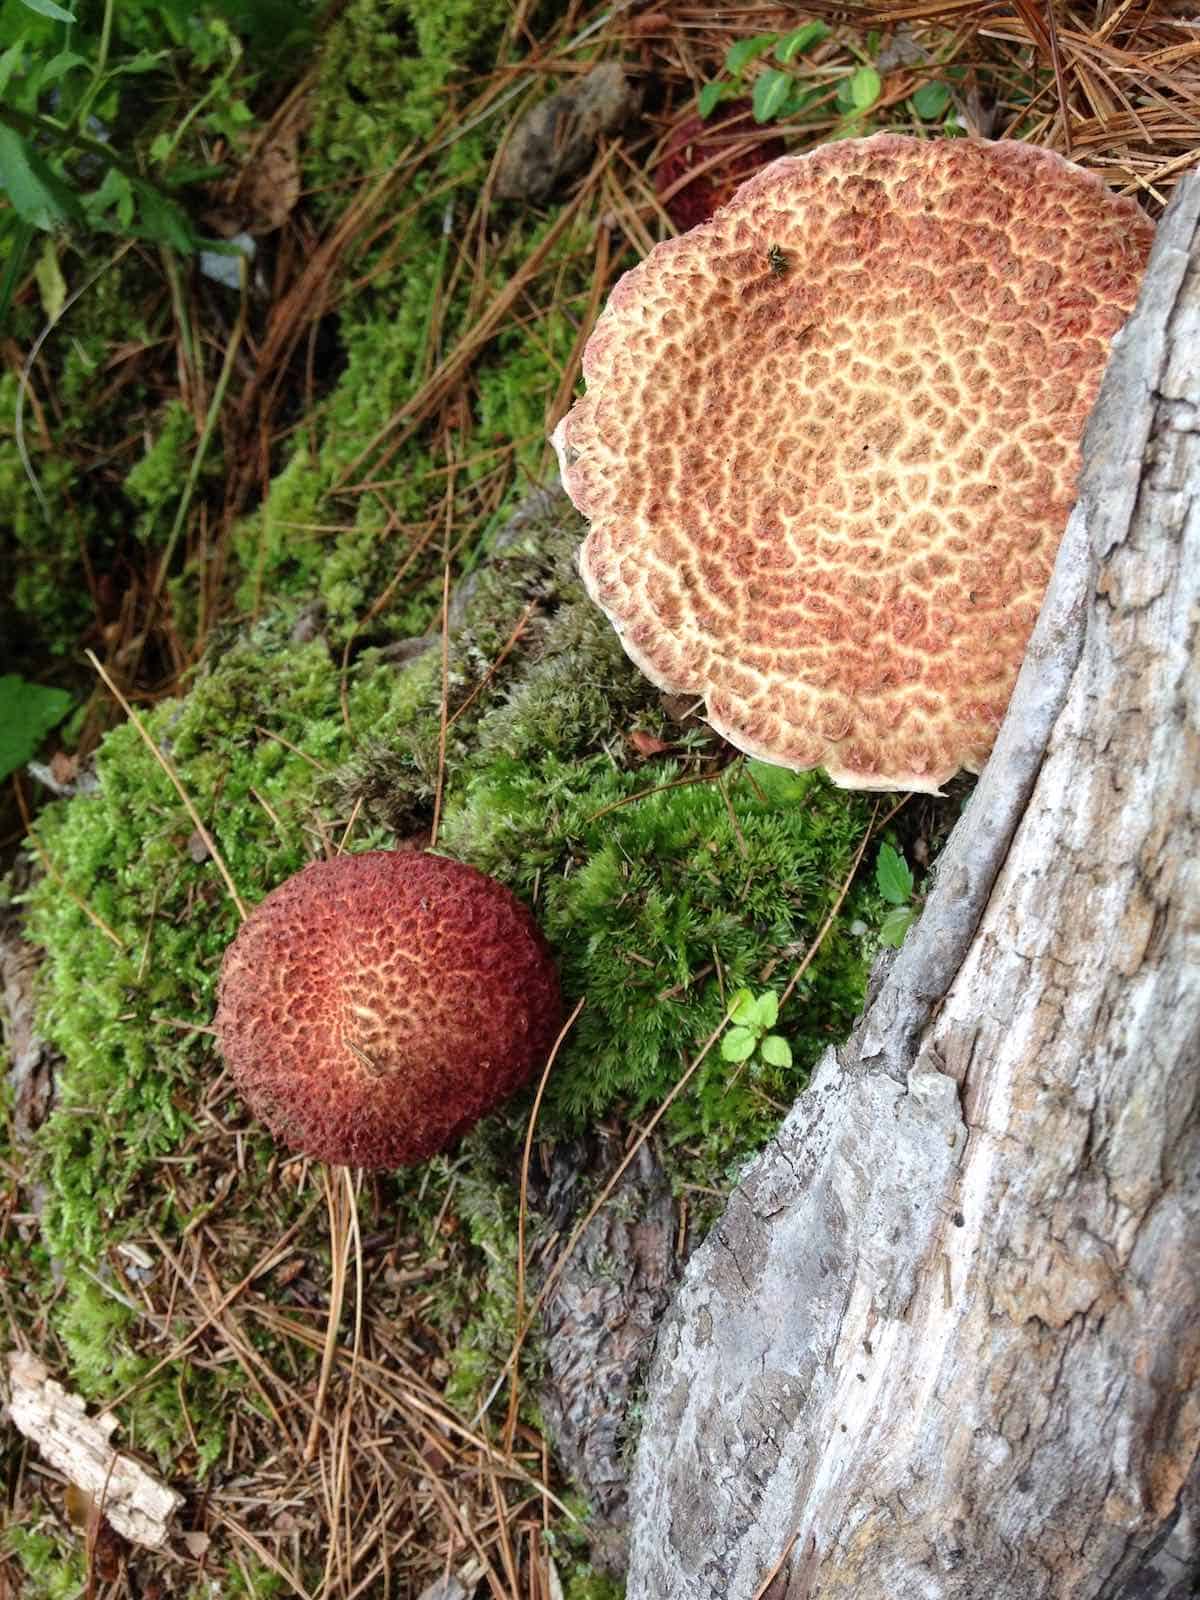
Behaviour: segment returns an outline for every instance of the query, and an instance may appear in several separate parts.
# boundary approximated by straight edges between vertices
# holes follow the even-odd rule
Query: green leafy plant
[[[839,111],[845,116],[852,119],[860,117],[877,103],[882,92],[882,77],[874,66],[865,64],[859,66],[853,73],[842,79],[837,90],[836,103]]]
[[[0,68],[0,184],[6,191],[14,214],[27,230],[52,232],[70,225],[137,236],[191,250],[196,240],[186,215],[162,188],[141,171],[135,159],[114,147],[107,132],[119,109],[118,82],[127,75],[142,76],[160,67],[166,51],[138,50],[115,62],[112,58],[112,0],[106,8],[99,36],[88,38],[72,13],[48,0],[20,0],[2,13]]]
[[[750,1062],[752,1075],[755,1070],[755,1057],[767,1066],[787,1068],[792,1064],[791,1048],[786,1039],[771,1031],[778,1020],[779,997],[770,989],[756,996],[749,988],[742,988],[735,994],[730,1015],[731,1025],[721,1041],[721,1056],[725,1061],[740,1063]]]
[[[903,855],[890,844],[884,843],[880,848],[876,864],[876,884],[881,895],[891,908],[886,915],[879,931],[880,942],[886,947],[899,948],[918,914],[919,908],[914,892],[913,874]]]
[[[31,683],[14,674],[0,675],[0,780],[22,767],[34,754],[45,735],[64,718],[72,703],[71,696],[63,690]]]
[[[827,101],[832,91],[834,106],[844,121],[837,137],[861,133],[865,117],[878,104],[883,92],[883,76],[874,61],[882,41],[876,30],[867,35],[864,49],[846,41],[859,63],[849,74],[837,67],[824,82],[802,82],[791,68],[796,60],[829,36],[832,30],[824,21],[814,20],[786,33],[765,33],[737,41],[726,53],[723,76],[703,86],[697,98],[700,117],[709,118],[721,103],[750,94],[755,121],[761,124],[796,117],[819,99]],[[953,115],[953,78],[961,69],[950,68],[945,79],[930,80],[914,90],[906,102],[916,124],[939,124],[939,131],[954,132],[958,128]],[[755,63],[764,63],[750,82],[750,72]]]
[[[700,117],[709,117],[721,102],[740,97],[747,92],[746,73],[752,63],[769,52],[780,65],[757,75],[752,92],[753,115],[757,122],[764,123],[797,115],[823,91],[819,88],[801,86],[792,74],[783,69],[797,57],[828,36],[831,30],[824,22],[813,20],[785,34],[769,33],[738,41],[728,50],[725,61],[725,76],[704,86],[697,99]]]
[[[254,79],[245,66],[246,45],[266,15],[274,12],[274,0],[210,0],[206,8],[173,0],[106,0],[102,7],[69,8],[52,0],[0,0],[0,189],[9,205],[0,215],[0,252],[7,260],[0,286],[0,319],[5,314],[35,235],[65,230],[141,239],[189,254],[203,242],[178,196],[188,186],[219,175],[204,141],[218,138],[236,150],[254,116],[244,98]],[[280,25],[277,38],[300,37],[304,6],[290,28]]]
[[[909,98],[909,104],[917,117],[925,122],[940,122],[951,109],[953,100],[953,88],[948,82],[941,80],[933,80],[919,86]]]

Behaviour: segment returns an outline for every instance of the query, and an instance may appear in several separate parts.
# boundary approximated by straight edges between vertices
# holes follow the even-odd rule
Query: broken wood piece
[[[183,1503],[183,1496],[160,1481],[135,1460],[113,1448],[109,1437],[117,1426],[117,1418],[109,1412],[89,1418],[83,1398],[67,1392],[36,1356],[20,1350],[8,1352],[9,1393],[7,1413],[15,1427],[35,1444],[42,1458],[93,1499],[115,1531],[136,1545],[158,1549],[167,1542],[169,1520]]]
[[[476,1591],[485,1571],[483,1564],[474,1557],[456,1574],[449,1574],[439,1578],[421,1592],[419,1600],[470,1600]]]

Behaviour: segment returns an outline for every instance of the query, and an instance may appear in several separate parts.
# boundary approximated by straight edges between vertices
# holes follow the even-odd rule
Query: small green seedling
[[[730,1019],[732,1025],[721,1041],[721,1057],[728,1062],[749,1063],[752,1074],[764,1065],[788,1069],[793,1064],[790,1045],[783,1037],[770,1031],[778,1019],[779,997],[770,990],[756,996],[748,989],[741,989],[735,994]]]
[[[883,85],[880,73],[872,65],[862,65],[840,82],[835,103],[844,116],[853,118],[860,117],[874,105],[880,97]]]
[[[892,908],[886,915],[879,931],[880,942],[888,948],[899,948],[918,913],[918,907],[914,899],[914,881],[912,872],[905,859],[892,845],[885,843],[880,848],[876,866],[876,883],[880,893]]]
[[[752,98],[754,120],[761,124],[795,115],[820,93],[820,89],[798,85],[791,73],[780,69],[831,33],[829,26],[820,21],[812,21],[785,34],[768,33],[737,41],[728,50],[725,61],[725,77],[706,84],[698,95],[698,113],[703,118],[709,117],[721,102],[741,97],[747,92],[745,74],[751,63],[770,52],[781,65],[759,74],[754,83]]]

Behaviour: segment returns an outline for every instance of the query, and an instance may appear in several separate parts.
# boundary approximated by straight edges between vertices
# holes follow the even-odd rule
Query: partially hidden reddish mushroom
[[[751,99],[741,98],[721,104],[707,120],[691,114],[673,128],[654,171],[655,190],[676,228],[685,231],[708,219],[719,207],[731,199],[738,186],[760,168],[783,155],[786,147],[780,137],[768,134],[753,122]]]
[[[329,1162],[376,1168],[416,1163],[441,1150],[514,1091],[544,1062],[561,1022],[561,1000],[555,966],[531,914],[504,885],[469,866],[419,851],[372,851],[311,863],[268,895],[253,911],[226,952],[220,976],[216,1031],[231,1076],[252,1109],[286,1146]]]
[[[1004,713],[1075,496],[1082,433],[1113,338],[1133,307],[1154,231],[1141,209],[1059,155],[1019,143],[920,139],[883,134],[781,159],[750,180],[712,220],[660,246],[618,282],[583,354],[587,390],[554,433],[566,491],[592,526],[579,559],[587,590],[613,621],[630,656],[661,689],[704,699],[710,723],[742,751],[797,770],[822,766],[843,786],[935,791],[960,768],[979,771]]]

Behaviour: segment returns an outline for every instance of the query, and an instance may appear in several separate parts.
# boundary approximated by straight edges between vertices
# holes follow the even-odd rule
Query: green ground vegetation
[[[565,1137],[605,1117],[637,1115],[663,1098],[742,985],[779,992],[830,906],[872,812],[870,804],[811,777],[739,762],[710,777],[714,742],[673,726],[573,573],[580,522],[560,498],[523,522],[464,587],[465,607],[448,656],[450,711],[484,686],[447,738],[441,848],[498,875],[534,906],[560,961],[568,1005],[583,995],[588,1003],[555,1068],[539,1128],[546,1138]],[[128,722],[107,735],[95,761],[96,788],[42,810],[36,836],[53,867],[28,897],[28,933],[45,950],[43,1029],[63,1057],[53,1114],[40,1135],[41,1238],[27,1267],[63,1280],[53,1317],[76,1383],[90,1399],[109,1400],[141,1375],[149,1358],[121,1352],[132,1314],[111,1274],[113,1245],[153,1230],[175,1241],[196,1221],[198,1200],[162,1161],[194,1145],[200,1108],[219,1069],[208,1034],[220,957],[238,922],[216,866],[165,771]],[[145,717],[146,733],[168,757],[247,902],[338,841],[357,809],[352,848],[393,844],[429,824],[437,782],[443,663],[436,642],[400,666],[368,648],[343,672],[325,637],[297,644],[278,617],[227,639],[181,696]],[[665,1120],[668,1159],[676,1180],[721,1190],[770,1132],[822,1047],[845,1030],[863,995],[866,943],[848,930],[851,914],[880,922],[884,905],[871,885],[857,892],[777,1026],[791,1043],[791,1065],[738,1075],[716,1050]],[[471,1141],[456,1199],[481,1271],[466,1322],[450,1279],[432,1312],[455,1337],[451,1394],[465,1404],[487,1389],[511,1343],[516,1229],[512,1175],[529,1111],[526,1095]],[[140,1443],[177,1472],[187,1406],[188,1471],[200,1475],[222,1449],[222,1414],[241,1379],[198,1372],[182,1362],[139,1391],[129,1413]],[[265,1227],[286,1226],[290,1207],[272,1179],[272,1146],[228,1091],[218,1105],[223,1127],[247,1127],[243,1199],[258,1186]],[[398,1180],[394,1201],[427,1216],[441,1205],[454,1160],[431,1185],[420,1173]],[[679,746],[677,758],[642,764],[628,741],[635,727]],[[523,617],[528,624],[498,672],[490,669]]]
[[[558,501],[480,574],[449,657],[450,707],[466,701],[531,603],[540,614],[447,740],[441,848],[502,878],[533,904],[558,955],[569,1003],[586,994],[587,1006],[560,1059],[543,1114],[549,1134],[574,1132],[618,1106],[637,1113],[661,1098],[742,985],[783,987],[792,969],[781,952],[801,953],[826,914],[872,811],[870,804],[809,776],[743,763],[708,778],[683,735],[680,759],[641,764],[626,739],[633,728],[672,734],[655,694],[628,661],[571,570],[578,519]],[[48,953],[43,1024],[65,1061],[44,1143],[51,1194],[42,1216],[47,1245],[58,1258],[93,1262],[145,1170],[181,1140],[198,1087],[213,1067],[207,1024],[221,955],[238,922],[216,866],[164,769],[131,723],[108,734],[95,761],[96,788],[43,810],[36,834],[53,867],[29,897],[28,933]],[[437,781],[442,659],[434,644],[400,668],[368,649],[343,676],[325,638],[297,645],[278,622],[265,622],[215,655],[182,698],[159,705],[143,726],[169,758],[243,896],[251,902],[337,839],[348,815],[359,810],[352,848],[392,844],[429,823]],[[793,1043],[793,1065],[765,1083],[748,1077],[732,1090],[718,1053],[668,1123],[678,1140],[701,1136],[724,1165],[759,1142],[776,1116],[765,1094],[791,1097],[822,1045],[850,1019],[864,990],[864,947],[841,920],[781,1024]]]
[[[369,185],[447,122],[446,145],[388,205],[389,220],[344,265],[349,284],[333,283],[323,334],[335,353],[319,361],[305,426],[275,447],[269,493],[235,520],[228,539],[224,592],[244,615],[322,600],[330,629],[346,637],[396,573],[396,526],[412,529],[441,499],[446,461],[423,436],[410,439],[388,465],[386,493],[333,497],[346,469],[529,256],[549,224],[544,214],[510,206],[497,211],[484,281],[479,281],[460,238],[505,122],[498,116],[458,132],[450,115],[476,74],[497,61],[510,11],[503,3],[420,5],[413,0],[353,0],[319,40],[300,175],[315,221],[333,229],[350,193]],[[120,592],[150,553],[164,546],[206,418],[169,395],[173,344],[196,349],[195,306],[178,288],[183,265],[169,241],[124,251],[102,236],[76,241],[48,236],[43,250],[61,289],[51,300],[13,306],[12,330],[24,347],[45,331],[32,393],[53,386],[53,416],[23,401],[15,374],[0,377],[0,555],[0,591],[10,597],[0,654],[15,664],[72,649],[96,608],[96,585]],[[510,481],[543,461],[546,415],[577,331],[571,312],[589,282],[593,246],[583,230],[567,229],[546,256],[544,298],[531,332],[501,334],[482,363],[469,412],[459,420],[463,466],[454,476],[462,508],[474,508],[473,490],[501,464]],[[246,99],[270,77],[250,33],[209,115],[237,158],[253,131]],[[150,54],[170,91],[190,72],[200,93],[221,65],[187,28],[148,46],[138,82],[144,94],[157,82]],[[393,632],[426,624],[436,608],[437,584],[421,580],[437,564],[438,547],[378,613],[375,626]],[[197,631],[197,597],[211,554],[175,552],[171,590],[177,626],[190,639]],[[196,492],[217,511],[233,469],[217,433]],[[208,285],[213,315],[231,325],[239,312],[237,291]],[[163,353],[161,364],[140,355],[128,383],[111,363],[116,350]],[[175,14],[166,3],[139,7],[146,28]],[[252,288],[246,309],[252,329],[265,309]],[[248,7],[247,27],[263,7]]]

